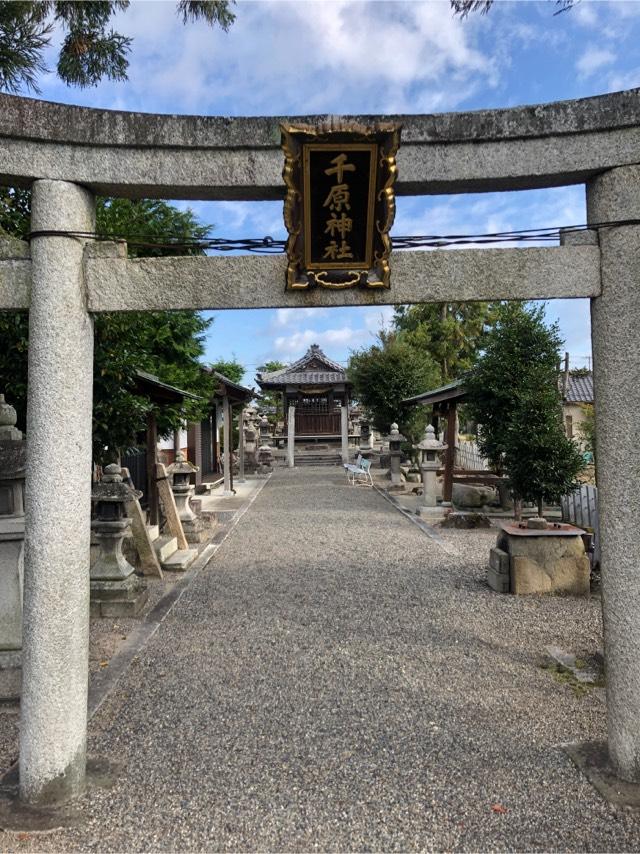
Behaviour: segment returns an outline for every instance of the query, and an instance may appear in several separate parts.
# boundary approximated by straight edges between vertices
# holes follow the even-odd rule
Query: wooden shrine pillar
[[[455,457],[456,433],[456,403],[451,401],[448,405],[447,414],[446,439],[447,447],[445,454],[445,461],[443,491],[443,502],[452,503],[453,484],[453,480]]]
[[[149,525],[159,525],[159,503],[158,488],[156,478],[157,448],[158,437],[155,411],[150,411],[147,416],[146,437],[146,469],[147,499],[149,519]]]
[[[223,460],[224,486],[223,497],[230,497],[234,495],[233,484],[232,441],[233,443],[233,408],[227,394],[223,398]]]

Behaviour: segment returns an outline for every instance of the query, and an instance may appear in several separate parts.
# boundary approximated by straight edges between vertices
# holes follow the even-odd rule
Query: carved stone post
[[[295,464],[295,417],[296,409],[295,405],[290,404],[288,410],[288,427],[287,450],[287,457],[288,467],[293,468]]]
[[[341,406],[341,455],[343,464],[347,464],[349,461],[348,438],[348,399],[345,395],[344,403]]]

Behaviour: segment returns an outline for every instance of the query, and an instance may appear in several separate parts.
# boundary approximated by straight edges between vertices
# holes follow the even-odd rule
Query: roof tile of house
[[[572,403],[593,403],[594,398],[593,387],[593,375],[590,373],[583,376],[575,376],[570,374],[565,397],[565,402]]]

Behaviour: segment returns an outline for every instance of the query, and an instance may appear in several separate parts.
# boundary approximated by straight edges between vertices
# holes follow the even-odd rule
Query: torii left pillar
[[[94,197],[82,187],[63,181],[40,180],[33,183],[31,230],[32,285],[29,320],[25,558],[24,565],[23,675],[20,733],[20,798],[30,804],[56,803],[78,796],[85,788],[87,716],[89,617],[90,510],[92,448],[93,323],[87,311],[83,275],[83,238],[51,232],[89,232],[94,230]]]

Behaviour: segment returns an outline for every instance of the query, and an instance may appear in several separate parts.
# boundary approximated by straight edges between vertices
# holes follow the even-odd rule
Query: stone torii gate
[[[438,115],[383,117],[403,124],[396,193],[409,195],[511,190],[586,184],[589,232],[568,234],[560,247],[397,252],[391,259],[392,289],[284,292],[286,257],[192,257],[128,260],[122,243],[93,243],[86,239],[94,227],[94,194],[177,199],[264,200],[284,198],[279,123],[329,123],[332,117],[238,118],[164,116],[96,110],[0,95],[0,183],[33,187],[31,244],[0,240],[0,309],[30,309],[22,716],[20,731],[20,795],[28,803],[55,802],[81,793],[85,778],[87,712],[93,315],[104,311],[362,305],[498,299],[591,298],[598,432],[607,438],[598,449],[609,754],[620,778],[640,779],[640,583],[639,490],[629,476],[640,472],[640,451],[636,427],[640,401],[640,224],[601,227],[603,223],[640,219],[640,89],[585,100],[503,110]],[[367,125],[383,118],[360,116],[348,120]]]

